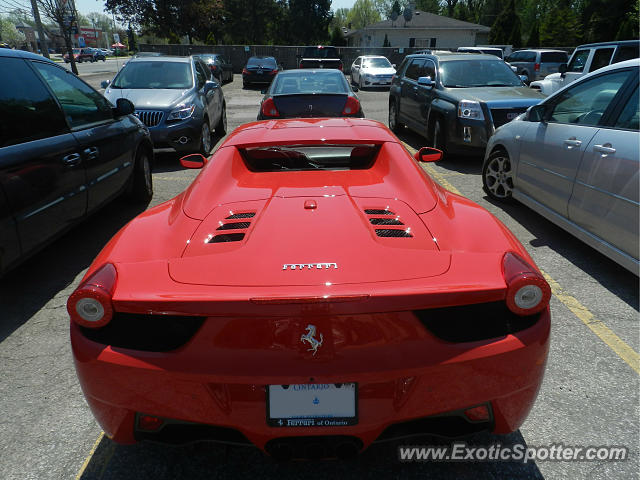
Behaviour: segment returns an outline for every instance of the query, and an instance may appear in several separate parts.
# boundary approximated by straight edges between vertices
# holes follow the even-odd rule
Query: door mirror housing
[[[430,75],[425,77],[419,77],[418,80],[418,85],[423,86],[428,88],[432,88],[435,84],[435,82],[431,79]]]
[[[525,75],[519,75],[519,79],[520,78],[522,82],[526,82],[528,81],[528,77]]]
[[[116,101],[116,106],[113,110],[114,117],[120,117],[128,115],[133,114],[135,110],[135,106],[130,100],[123,98],[118,98]]]
[[[353,93],[354,92],[358,92],[359,90],[360,89],[356,86],[352,86]]]
[[[434,162],[438,161],[442,158],[443,152],[438,149],[430,147],[423,147],[413,155],[415,159],[420,162]]]
[[[558,70],[561,75],[562,78],[564,78],[566,74],[567,70],[567,64],[565,63],[563,63],[559,65]]]
[[[205,82],[204,87],[204,91],[205,93],[215,89],[219,87],[218,83],[214,81],[210,80],[209,80]]]
[[[529,108],[526,117],[527,120],[533,122],[546,122],[547,109],[546,105],[539,104]]]
[[[198,153],[190,154],[180,158],[180,163],[184,168],[193,169],[202,169],[207,162],[207,158],[202,155]]]
[[[267,93],[267,89],[265,88],[264,88],[260,91],[262,95],[263,93],[263,95]]]
[[[105,89],[110,85],[111,81],[109,80],[105,80],[101,82],[101,86],[104,90]]]

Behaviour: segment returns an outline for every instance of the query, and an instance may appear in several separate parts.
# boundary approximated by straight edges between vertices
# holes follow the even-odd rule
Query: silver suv
[[[517,68],[516,73],[527,77],[526,83],[544,78],[545,76],[559,71],[559,66],[564,63],[566,64],[568,60],[568,56],[566,52],[561,50],[535,49],[528,49],[514,52],[504,61]]]

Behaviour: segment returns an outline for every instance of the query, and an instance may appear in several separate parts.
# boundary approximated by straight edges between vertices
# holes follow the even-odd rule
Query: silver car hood
[[[125,98],[131,101],[134,105],[136,109],[164,109],[172,106],[178,103],[190,94],[191,90],[171,89],[123,89],[107,88],[104,95],[110,101],[114,104],[118,98]]]
[[[385,75],[393,75],[397,72],[396,71],[395,69],[391,67],[387,68],[381,68],[363,67],[361,70],[361,74]]]

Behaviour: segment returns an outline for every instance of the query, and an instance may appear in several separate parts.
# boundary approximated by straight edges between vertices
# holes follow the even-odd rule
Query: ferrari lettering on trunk
[[[322,262],[320,263],[293,264],[283,264],[283,270],[304,270],[305,268],[310,269],[316,268],[317,269],[328,269],[332,268],[336,269],[338,268],[337,263],[330,263]]]

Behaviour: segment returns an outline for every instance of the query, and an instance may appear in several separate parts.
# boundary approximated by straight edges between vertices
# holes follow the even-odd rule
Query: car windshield
[[[445,87],[452,88],[459,88],[491,86],[495,87],[504,86],[522,86],[522,82],[505,62],[497,60],[459,60],[440,62],[440,74],[442,83]]]
[[[178,62],[153,62],[149,61],[137,62],[133,61],[124,66],[114,80],[111,86],[112,88],[131,89],[187,89],[193,87],[193,81],[190,63]]]
[[[208,64],[215,63],[216,59],[216,56],[212,55],[199,55],[199,59],[200,57],[204,62]]]
[[[392,68],[392,66],[388,59],[384,58],[370,58],[363,60],[363,67],[372,68]]]
[[[247,67],[273,68],[277,68],[276,62],[274,58],[270,57],[260,58],[262,57],[251,57],[247,63]]]
[[[275,79],[271,91],[272,94],[305,94],[328,93],[344,94],[348,93],[347,86],[343,75],[337,71],[307,71],[305,72],[294,72],[278,75]]]

